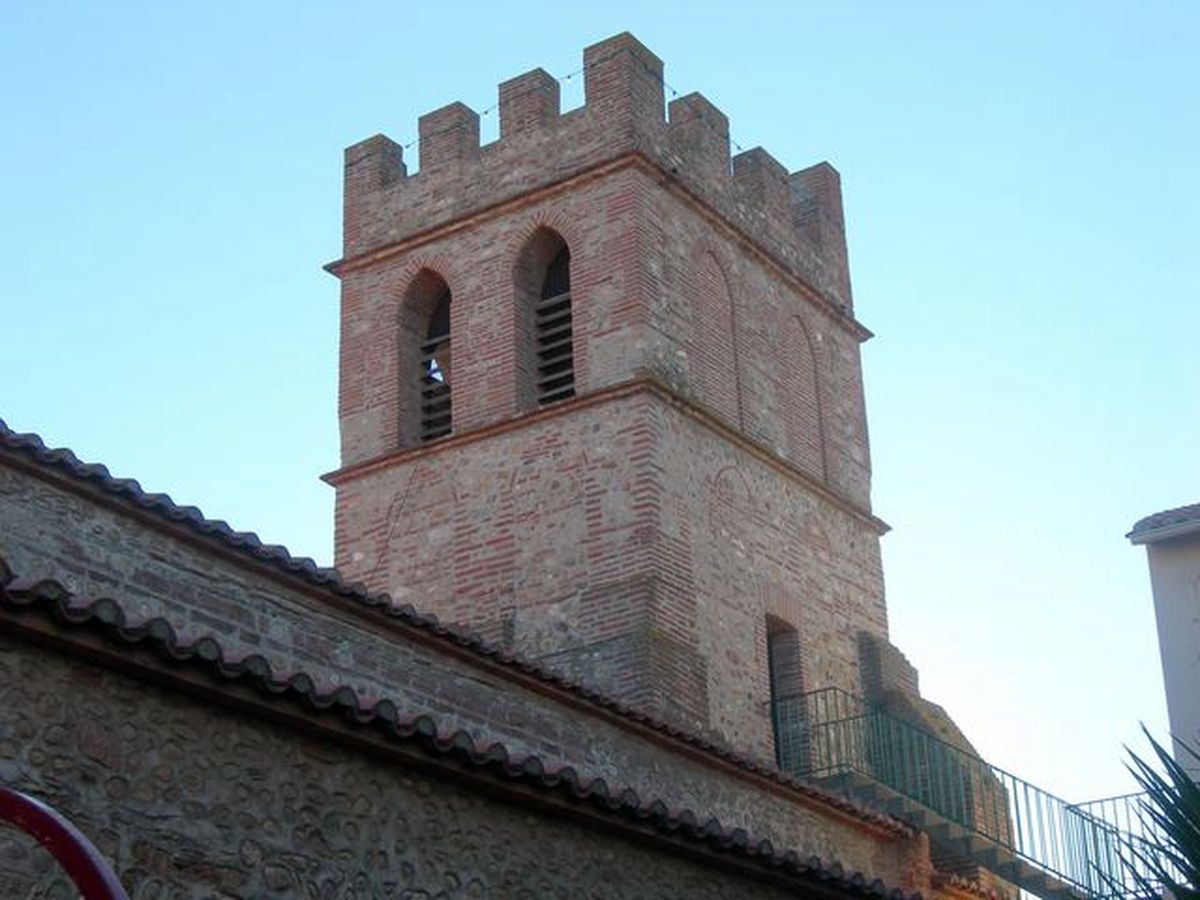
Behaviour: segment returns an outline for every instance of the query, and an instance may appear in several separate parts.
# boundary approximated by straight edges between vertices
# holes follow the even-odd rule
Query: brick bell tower
[[[448,621],[467,623],[491,639],[658,717],[763,758],[772,755],[770,698],[830,686],[867,693],[887,631],[878,538],[887,527],[872,515],[859,345],[870,333],[853,318],[838,173],[824,162],[792,174],[760,148],[730,158],[727,117],[697,93],[673,100],[665,117],[661,60],[623,33],[584,50],[586,105],[560,114],[558,82],[539,68],[499,85],[500,140],[480,147],[478,114],[456,102],[419,119],[419,172],[408,174],[400,146],[378,135],[345,151],[344,258],[328,267],[341,280],[340,469],[326,477],[336,488],[336,563],[345,575]]]

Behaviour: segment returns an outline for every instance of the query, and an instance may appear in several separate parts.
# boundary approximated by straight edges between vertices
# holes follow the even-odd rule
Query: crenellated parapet
[[[480,146],[478,113],[458,101],[422,116],[419,121],[419,170],[409,175],[400,145],[377,135],[346,150],[344,258],[348,260],[631,156],[659,169],[661,181],[674,183],[847,312],[851,303],[838,175],[826,162],[793,174],[760,147],[730,158],[727,116],[696,92],[673,100],[665,116],[663,63],[631,35],[622,33],[584,50],[585,105],[562,114],[558,81],[538,68],[502,83],[499,88],[499,140]]]

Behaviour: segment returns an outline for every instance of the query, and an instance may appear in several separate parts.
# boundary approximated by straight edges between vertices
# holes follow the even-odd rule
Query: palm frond
[[[1184,767],[1142,727],[1153,750],[1153,758],[1148,761],[1129,750],[1131,761],[1127,766],[1145,794],[1140,802],[1143,833],[1148,839],[1136,845],[1131,841],[1123,848],[1123,866],[1142,896],[1157,897],[1168,891],[1178,900],[1200,900],[1200,786]],[[1200,751],[1176,741],[1182,752],[1200,764]]]

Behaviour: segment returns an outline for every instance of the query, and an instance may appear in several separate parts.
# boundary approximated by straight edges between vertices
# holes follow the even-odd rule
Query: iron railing
[[[1131,793],[1077,804],[1075,808],[1082,814],[1106,823],[1120,834],[1122,865],[1111,893],[1129,897],[1147,893],[1146,887],[1150,887],[1157,898],[1164,894],[1158,873],[1163,869],[1176,883],[1187,883],[1187,874],[1158,850],[1169,845],[1170,838],[1151,815],[1146,793]]]
[[[1006,877],[1012,872],[1045,873],[1044,883],[1059,886],[1049,893],[1086,895],[1094,898],[1138,895],[1138,878],[1128,862],[1137,858],[1129,849],[1149,850],[1155,836],[1147,833],[1134,796],[1074,805],[887,711],[839,689],[832,688],[780,699],[771,705],[779,767],[796,775],[842,785],[850,793],[863,793],[862,784],[883,786],[882,795],[904,798],[926,810],[921,824],[936,823],[961,853]]]

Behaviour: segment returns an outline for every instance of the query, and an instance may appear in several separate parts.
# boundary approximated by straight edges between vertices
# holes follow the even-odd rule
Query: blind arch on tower
[[[784,321],[780,343],[783,356],[780,360],[780,398],[786,430],[786,441],[789,457],[799,468],[822,481],[826,474],[824,447],[824,428],[817,354],[809,331],[799,316],[791,315]]]
[[[704,248],[692,262],[692,276],[694,280],[695,314],[689,352],[691,363],[691,376],[695,392],[701,402],[732,426],[741,427],[740,371],[736,346],[736,324],[732,293],[724,269],[714,253]]]
[[[567,244],[560,234],[547,227],[540,227],[527,241],[520,252],[514,270],[517,317],[518,358],[517,363],[518,397],[521,408],[530,409],[566,400],[576,395],[574,329],[571,284],[571,255]]]
[[[400,310],[399,385],[399,429],[401,447],[413,446],[448,436],[452,429],[451,303],[451,291],[444,278],[432,270],[426,269],[418,273],[410,284]]]

